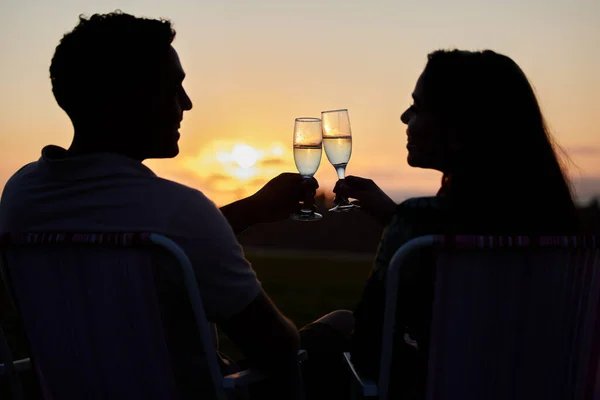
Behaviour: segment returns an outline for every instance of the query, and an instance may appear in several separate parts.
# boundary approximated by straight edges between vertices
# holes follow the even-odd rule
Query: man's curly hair
[[[58,103],[71,117],[80,112],[111,100],[124,93],[148,82],[146,79],[160,67],[160,62],[176,35],[170,21],[135,17],[118,10],[107,14],[95,14],[90,17],[80,16],[78,25],[63,37],[56,49],[50,65],[50,76],[53,93]]]

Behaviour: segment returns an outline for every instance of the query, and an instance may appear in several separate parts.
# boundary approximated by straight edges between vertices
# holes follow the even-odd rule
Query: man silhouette
[[[179,128],[185,112],[192,109],[192,103],[182,85],[185,75],[172,42],[176,34],[169,21],[140,18],[118,12],[86,18],[81,17],[78,25],[63,37],[55,52],[50,68],[52,89],[57,102],[70,118],[74,128],[73,142],[67,150],[50,144],[44,148],[40,159],[23,167],[13,175],[4,189],[0,206],[0,232],[49,231],[152,231],[168,235],[183,248],[193,263],[209,320],[219,325],[252,363],[286,381],[295,369],[299,338],[295,325],[281,314],[263,290],[253,270],[244,257],[235,235],[254,224],[285,218],[298,207],[298,201],[306,194],[307,183],[297,174],[282,174],[271,181],[255,195],[219,209],[199,191],[159,177],[141,163],[145,159],[175,157],[178,153]],[[181,311],[190,307],[173,271],[165,270],[161,280],[168,283],[168,294],[160,301],[168,316],[169,345],[178,383],[185,397],[196,397],[204,390],[198,377],[196,354],[201,354],[195,326],[190,316],[179,318]],[[316,180],[308,181],[308,190],[316,190]]]

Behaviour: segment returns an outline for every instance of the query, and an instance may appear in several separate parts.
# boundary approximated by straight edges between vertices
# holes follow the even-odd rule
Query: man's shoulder
[[[166,205],[168,204],[174,207],[173,211],[177,214],[195,211],[217,209],[215,205],[201,190],[178,182],[167,178],[161,177],[153,173],[132,178],[139,179],[139,184],[142,190],[147,196],[153,199],[148,201],[153,204],[160,203]]]
[[[222,219],[222,215],[219,209],[214,202],[210,199],[200,190],[168,179],[157,177],[153,177],[151,184],[145,183],[152,186],[147,192],[149,196],[156,196],[152,201],[153,204],[170,204],[171,214],[171,221],[177,226],[195,226],[194,231],[200,226],[204,227],[213,225],[223,221],[216,221]]]
[[[28,215],[28,213],[18,212],[21,210],[27,210],[27,206],[23,201],[23,193],[35,184],[35,178],[37,171],[37,162],[31,162],[18,169],[8,180],[2,189],[0,204],[0,230],[6,229],[7,221],[10,219],[20,215]]]
[[[34,161],[27,164],[26,164],[16,171],[13,175],[14,176],[24,173],[31,170],[37,166],[38,162],[39,161]]]
[[[20,168],[15,172],[13,174],[9,180],[9,181],[18,179],[36,170],[39,161],[34,161],[26,164]]]
[[[147,177],[149,178],[148,185],[152,185],[154,189],[161,192],[167,196],[175,196],[184,198],[201,196],[204,197],[204,196],[200,190],[191,187],[178,182],[157,176]]]
[[[13,187],[21,187],[24,183],[23,181],[27,179],[30,175],[35,173],[37,167],[38,161],[34,161],[27,164],[18,169],[8,180],[5,185],[2,191],[3,195],[8,192],[10,192]]]
[[[190,207],[195,208],[216,208],[215,204],[200,190],[169,179],[158,177],[153,177],[152,182],[152,187],[151,191],[157,196],[167,199],[171,202],[175,202],[181,207],[185,209]]]

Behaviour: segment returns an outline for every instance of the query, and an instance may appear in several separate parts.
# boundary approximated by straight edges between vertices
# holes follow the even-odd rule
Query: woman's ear
[[[456,153],[460,153],[466,146],[466,139],[463,131],[455,127],[449,127],[446,134],[447,140],[447,145],[448,149],[452,154]]]
[[[445,168],[454,168],[467,162],[467,140],[464,131],[455,127],[449,127],[446,132],[446,139],[447,137],[446,145],[444,165]]]

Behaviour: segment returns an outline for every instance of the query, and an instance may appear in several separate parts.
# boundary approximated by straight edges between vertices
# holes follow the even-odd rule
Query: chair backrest
[[[164,249],[171,253],[170,261],[183,270],[188,291],[201,336],[211,375],[217,388],[217,398],[223,398],[220,387],[222,377],[219,372],[211,336],[191,265],[182,250],[168,238],[154,234],[122,233],[76,234],[37,233],[6,236],[3,241],[7,272],[25,328],[30,345],[33,361],[46,399],[134,399],[175,399],[180,397],[176,383],[162,323],[155,285],[154,264],[166,260]]]
[[[391,279],[397,279],[404,253],[430,246],[437,252],[435,291],[428,369],[428,400],[456,398],[468,399],[600,399],[599,361],[600,357],[600,252],[596,237],[549,237],[429,236],[417,239],[399,254]]]

